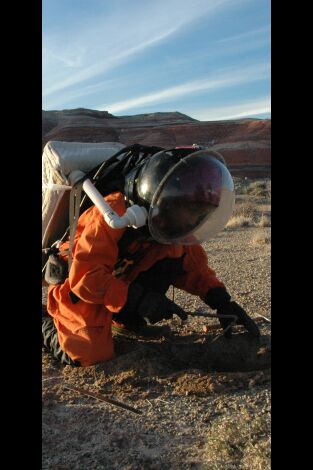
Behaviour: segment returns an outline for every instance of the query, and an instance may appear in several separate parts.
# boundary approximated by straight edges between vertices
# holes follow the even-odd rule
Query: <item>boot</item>
[[[169,325],[159,326],[151,325],[147,325],[145,321],[140,325],[130,327],[116,321],[112,319],[112,336],[124,336],[134,338],[142,337],[143,338],[158,338],[164,336],[169,336],[171,332]]]

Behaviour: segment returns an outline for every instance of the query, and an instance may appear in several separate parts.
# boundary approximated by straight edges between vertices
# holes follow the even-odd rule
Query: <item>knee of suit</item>
[[[111,331],[103,327],[83,327],[75,333],[65,333],[60,331],[59,334],[60,343],[63,351],[69,355],[73,361],[79,362],[80,366],[90,366],[102,362],[108,361],[114,358],[115,356],[113,340]]]

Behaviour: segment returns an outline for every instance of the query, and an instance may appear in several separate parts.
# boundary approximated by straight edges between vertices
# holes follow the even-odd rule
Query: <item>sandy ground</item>
[[[220,330],[205,332],[206,326],[216,324],[215,320],[198,317],[191,317],[183,324],[177,318],[169,323],[173,333],[168,337],[153,341],[122,339],[116,340],[117,358],[110,362],[86,368],[61,367],[43,351],[42,415],[43,435],[42,439],[43,469],[56,470],[118,469],[123,470],[156,469],[231,469],[235,468],[269,470],[269,432],[260,432],[233,446],[229,436],[221,437],[229,447],[226,454],[216,453],[217,425],[224,422],[236,423],[245,411],[253,423],[260,419],[270,422],[270,324],[259,320],[262,337],[255,340],[239,328],[230,341],[220,335]],[[270,319],[270,227],[244,227],[224,230],[216,239],[204,244],[211,266],[225,283],[234,300],[240,303],[255,318],[263,314]],[[201,300],[175,289],[175,301],[187,311],[210,312]],[[120,401],[139,410],[139,414],[114,406],[78,392],[77,388]],[[167,294],[172,298],[173,293],[171,288]],[[245,451],[249,439],[249,454]]]

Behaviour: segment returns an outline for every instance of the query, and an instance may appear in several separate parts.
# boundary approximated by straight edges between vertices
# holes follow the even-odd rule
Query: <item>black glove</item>
[[[236,324],[243,325],[248,332],[252,335],[256,337],[260,337],[260,332],[259,328],[255,322],[254,322],[240,305],[234,301],[232,301],[222,305],[221,307],[217,309],[217,315],[233,315],[237,316]],[[220,318],[220,323],[224,331],[234,319],[228,318]],[[231,328],[225,333],[225,337],[231,337]]]
[[[135,327],[138,325],[142,325],[146,318],[152,325],[164,319],[168,319],[172,318],[174,314],[178,315],[182,320],[187,320],[187,315],[183,309],[170,300],[163,294],[152,291],[145,292],[144,288],[139,284],[133,283],[129,286],[127,303],[118,314],[113,315],[113,318],[117,321],[124,324],[129,327]]]
[[[236,324],[243,325],[249,333],[256,337],[260,337],[260,331],[256,323],[252,320],[241,306],[234,301],[230,301],[231,298],[226,289],[222,288],[216,288],[209,291],[205,299],[205,303],[214,309],[217,309],[217,315],[234,315],[238,318]],[[233,318],[219,318],[220,324],[224,331],[234,320]],[[229,328],[224,334],[225,337],[230,338],[232,333],[231,328]]]

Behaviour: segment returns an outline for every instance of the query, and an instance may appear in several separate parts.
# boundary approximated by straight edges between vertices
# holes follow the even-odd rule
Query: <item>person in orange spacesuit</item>
[[[232,300],[224,284],[209,266],[207,255],[200,242],[211,238],[224,227],[231,214],[234,195],[233,183],[227,168],[214,154],[195,153],[183,158],[174,158],[170,152],[160,151],[139,167],[126,176],[123,190],[112,191],[105,199],[120,217],[124,214],[128,205],[139,204],[147,209],[148,216],[146,225],[140,228],[127,227],[115,230],[109,226],[96,206],[92,206],[80,215],[76,229],[72,253],[72,263],[67,277],[63,283],[50,286],[48,291],[47,314],[43,315],[42,327],[43,345],[64,364],[87,366],[112,359],[115,355],[112,333],[151,337],[165,333],[165,327],[155,324],[163,320],[170,320],[175,314],[183,320],[188,317],[182,308],[167,297],[166,292],[171,285],[199,297],[202,301],[220,314],[237,315],[239,321],[254,337],[259,335],[258,327],[242,308]],[[230,322],[229,318],[220,318],[221,325],[225,330]],[[60,249],[62,253],[70,244],[67,240]],[[232,335],[229,328],[226,335]]]

